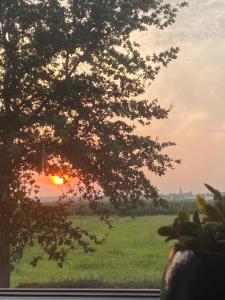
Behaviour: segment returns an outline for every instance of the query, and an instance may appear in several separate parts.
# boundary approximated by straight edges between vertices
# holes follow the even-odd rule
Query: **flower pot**
[[[225,255],[215,254],[202,254],[204,253],[197,254],[191,251],[178,251],[172,253],[168,261],[164,274],[161,290],[161,300],[225,300]]]

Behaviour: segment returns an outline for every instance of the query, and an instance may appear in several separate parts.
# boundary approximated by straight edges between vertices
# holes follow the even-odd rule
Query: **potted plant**
[[[166,241],[176,240],[173,250],[169,258],[164,274],[161,290],[161,300],[225,300],[225,196],[211,186],[206,184],[207,189],[214,195],[214,202],[208,202],[201,196],[197,196],[197,209],[191,217],[184,210],[178,214],[171,226],[166,226],[159,228],[158,233],[162,236],[166,237]]]

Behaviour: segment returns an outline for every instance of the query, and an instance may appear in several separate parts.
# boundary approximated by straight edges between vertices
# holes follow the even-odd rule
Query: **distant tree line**
[[[194,200],[185,200],[183,201],[168,201],[165,205],[155,206],[151,201],[144,201],[139,205],[135,208],[128,210],[122,212],[116,209],[110,202],[106,201],[105,205],[104,205],[107,209],[109,216],[145,216],[150,215],[148,216],[157,215],[176,215],[179,211],[184,210],[191,214],[196,208]],[[72,201],[69,207],[69,214],[72,215],[86,216],[97,215],[94,209],[90,206],[88,201]]]

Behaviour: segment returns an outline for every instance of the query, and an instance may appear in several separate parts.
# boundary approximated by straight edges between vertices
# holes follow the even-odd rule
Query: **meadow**
[[[11,287],[47,287],[70,288],[74,287],[91,288],[159,288],[167,258],[172,245],[164,242],[163,238],[157,234],[157,229],[162,225],[171,223],[175,216],[159,215],[157,216],[123,217],[114,219],[113,224],[113,229],[109,230],[107,226],[94,216],[72,216],[74,224],[85,228],[101,237],[108,233],[106,241],[103,245],[95,246],[97,252],[93,253],[84,254],[81,249],[74,250],[68,257],[62,269],[57,267],[54,262],[51,262],[45,259],[35,268],[30,265],[31,257],[38,253],[39,249],[31,248],[26,249],[23,259],[17,265],[12,274],[11,283]]]

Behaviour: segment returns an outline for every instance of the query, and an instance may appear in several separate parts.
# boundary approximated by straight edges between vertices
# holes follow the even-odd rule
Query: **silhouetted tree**
[[[79,245],[87,251],[92,250],[88,241],[99,242],[96,238],[80,228],[76,228],[66,219],[67,213],[66,204],[60,199],[55,206],[43,205],[35,195],[36,191],[33,173],[57,174],[65,173],[78,178],[76,194],[89,200],[92,207],[104,212],[98,201],[104,195],[117,206],[122,208],[134,206],[142,197],[151,198],[157,201],[157,189],[151,183],[143,171],[144,167],[158,175],[163,175],[167,169],[172,167],[174,162],[163,150],[174,143],[168,142],[160,142],[148,136],[140,136],[134,132],[138,123],[145,127],[153,119],[167,119],[169,109],[161,108],[156,100],[142,99],[146,84],[154,80],[161,66],[165,66],[177,56],[178,48],[171,48],[158,54],[153,53],[146,57],[140,54],[138,45],[131,36],[133,32],[147,30],[150,25],[162,29],[174,23],[178,9],[186,3],[172,5],[163,0],[0,0],[0,6],[0,287],[10,287],[10,268],[22,256],[24,247],[38,243],[47,253],[50,259],[56,260],[61,266],[68,251]],[[35,257],[32,262],[34,266],[41,257]]]

